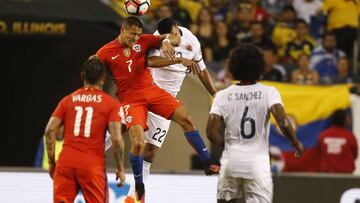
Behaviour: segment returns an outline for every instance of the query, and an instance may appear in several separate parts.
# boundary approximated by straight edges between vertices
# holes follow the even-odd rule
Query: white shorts
[[[160,148],[164,142],[166,136],[168,132],[171,122],[171,120],[168,120],[162,117],[151,112],[148,112],[148,116],[147,121],[148,129],[145,133],[145,142],[148,143],[152,144]]]
[[[224,199],[228,201],[232,199],[240,199],[244,194],[244,198],[246,201],[246,203],[272,203],[273,185],[271,175],[256,179],[249,179],[232,177],[225,174],[224,170],[220,170],[220,173],[218,178],[217,195],[217,199]]]

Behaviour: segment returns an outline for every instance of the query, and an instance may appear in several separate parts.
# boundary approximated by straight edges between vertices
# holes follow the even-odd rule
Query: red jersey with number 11
[[[104,152],[105,133],[109,122],[120,122],[120,103],[115,99],[108,95],[100,89],[92,88],[81,88],[62,99],[53,113],[52,116],[57,117],[63,121],[64,125],[64,141],[63,148],[56,166],[65,166],[79,169],[104,171],[105,167]]]
[[[152,48],[159,48],[160,36],[156,36],[148,34],[142,34],[133,47],[127,47],[126,45],[122,44],[116,39],[112,41],[100,48],[96,54],[108,67],[116,84],[117,88],[116,94],[121,102],[127,101],[141,95],[150,87],[154,85],[152,77],[148,68],[147,67],[146,62],[148,50]]]

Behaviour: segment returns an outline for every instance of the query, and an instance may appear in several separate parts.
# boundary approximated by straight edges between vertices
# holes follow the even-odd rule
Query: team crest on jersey
[[[187,44],[185,48],[187,49],[185,50],[192,51],[192,47],[191,44]]]
[[[123,52],[124,56],[129,57],[130,55],[130,49],[129,48],[125,48],[124,50],[123,48]]]
[[[126,122],[129,123],[133,122],[132,121],[132,116],[127,116],[126,118]]]
[[[141,46],[139,44],[135,44],[133,47],[133,50],[136,52],[140,52],[141,50]]]

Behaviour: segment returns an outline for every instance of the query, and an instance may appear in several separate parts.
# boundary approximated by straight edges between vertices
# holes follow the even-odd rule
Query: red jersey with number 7
[[[120,109],[120,104],[118,101],[99,89],[93,88],[82,88],[63,98],[59,103],[52,115],[62,120],[64,124],[64,142],[62,151],[57,162],[57,166],[63,166],[94,171],[104,171],[105,167],[104,152],[105,133],[109,122],[120,122],[120,117],[119,113]]]
[[[136,95],[140,95],[144,92],[148,90],[151,86],[155,85],[152,78],[150,71],[147,67],[146,62],[148,50],[154,48],[159,48],[160,36],[156,36],[148,34],[143,34],[133,46],[134,47],[128,47],[125,45],[120,43],[117,38],[100,48],[96,54],[108,67],[116,84],[117,88],[116,94],[118,97],[120,102],[128,101],[130,97],[132,100]]]

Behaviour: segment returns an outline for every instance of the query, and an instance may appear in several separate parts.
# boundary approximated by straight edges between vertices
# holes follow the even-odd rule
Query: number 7
[[[130,73],[132,71],[131,66],[133,62],[133,60],[129,60],[125,62],[128,63],[128,69]]]

